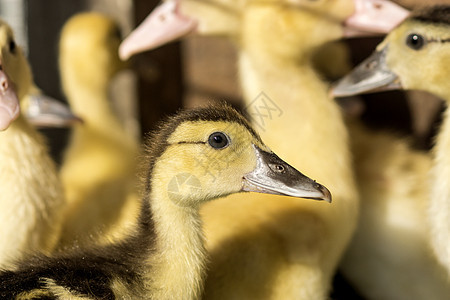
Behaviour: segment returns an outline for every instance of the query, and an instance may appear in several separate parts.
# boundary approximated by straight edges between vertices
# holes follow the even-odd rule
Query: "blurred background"
[[[163,116],[174,112],[183,105],[188,107],[215,100],[228,100],[239,108],[241,96],[237,78],[236,53],[233,46],[226,38],[214,37],[192,37],[134,57],[130,63],[131,69],[120,74],[112,85],[111,93],[115,101],[116,108],[130,134],[141,135],[151,130],[156,122]],[[150,0],[74,0],[70,1],[48,0],[0,0],[0,16],[10,23],[14,29],[19,43],[25,48],[32,65],[36,83],[44,92],[53,97],[65,101],[61,90],[57,64],[57,44],[61,27],[68,18],[77,12],[94,10],[105,13],[115,18],[120,24],[124,38],[137,24],[139,24],[160,1]],[[412,136],[415,146],[422,149],[429,149],[442,108],[440,102],[432,96],[417,92],[402,92],[396,91],[364,96],[363,120],[372,127],[383,128]],[[372,52],[381,38],[346,40],[351,52],[352,61],[355,65]],[[62,159],[60,154],[67,140],[68,129],[46,129],[42,131],[48,136],[53,155],[58,162]],[[449,3],[450,0],[395,0],[399,4],[410,9],[438,3]],[[403,101],[392,101],[393,97],[400,98]]]

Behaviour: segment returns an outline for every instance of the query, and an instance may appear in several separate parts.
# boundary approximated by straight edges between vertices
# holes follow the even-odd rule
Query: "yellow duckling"
[[[327,86],[313,68],[312,57],[316,49],[325,43],[355,32],[354,28],[368,29],[369,23],[362,24],[360,14],[366,12],[351,1],[261,1],[233,1],[182,1],[159,7],[143,26],[168,22],[169,33],[163,35],[155,28],[147,40],[143,38],[144,32],[139,29],[123,42],[120,49],[123,57],[154,42],[158,45],[172,33],[176,36],[187,31],[209,34],[223,33],[228,34],[236,41],[239,52],[240,79],[243,88],[245,104],[254,124],[263,130],[262,135],[296,166],[304,168],[331,187],[336,202],[327,207],[317,203],[296,202],[289,199],[263,195],[233,196],[206,204],[202,211],[209,250],[211,254],[211,263],[206,285],[206,299],[326,299],[331,285],[331,281],[340,258],[352,235],[357,221],[358,199],[353,177],[347,132],[339,107],[328,95]],[[236,24],[227,33],[200,13],[202,8],[227,15]],[[383,23],[386,3],[380,2],[379,13],[371,23],[395,26],[398,19],[392,18]],[[173,31],[171,20],[180,20],[182,32]],[[246,202],[238,211],[232,204],[244,197]],[[315,152],[318,156],[305,158],[305,153]],[[370,28],[375,31],[383,31],[387,28]],[[404,17],[404,11],[400,10],[400,18]],[[217,21],[219,25],[227,22]]]
[[[62,219],[62,214],[65,204],[62,188],[57,176],[55,165],[48,154],[47,149],[42,137],[28,122],[20,113],[19,103],[18,99],[22,100],[27,95],[32,84],[32,76],[29,64],[26,60],[20,47],[16,45],[11,28],[4,21],[0,21],[0,80],[1,84],[0,107],[0,129],[5,131],[0,132],[0,182],[2,186],[0,196],[0,268],[10,268],[14,266],[13,262],[26,256],[33,252],[40,252],[49,253],[54,247],[59,236]]]
[[[10,299],[47,297],[58,299],[200,299],[205,273],[205,253],[199,208],[201,204],[213,199],[242,191],[250,191],[331,201],[331,195],[326,188],[305,176],[275,155],[264,143],[243,117],[228,106],[218,106],[182,112],[165,123],[154,137],[149,140],[147,167],[145,182],[146,190],[142,202],[138,226],[123,241],[102,247],[87,249],[53,257],[38,257],[30,261],[24,261],[17,265],[17,270],[0,272],[0,297]],[[214,178],[208,172],[217,172]],[[196,163],[201,157],[203,164]],[[236,204],[247,201],[243,199]]]
[[[60,246],[71,246],[74,242],[78,244],[89,243],[103,235],[101,241],[107,241],[120,232],[121,228],[134,219],[133,214],[138,212],[136,166],[139,145],[137,141],[127,133],[113,109],[108,93],[108,86],[115,74],[125,66],[118,57],[117,50],[121,40],[118,26],[112,19],[98,13],[80,13],[69,19],[62,29],[60,41],[60,55],[59,59],[61,78],[64,92],[74,113],[85,121],[74,128],[70,143],[66,151],[61,171],[61,177],[69,207],[66,217]]]
[[[360,226],[344,261],[343,268],[345,273],[361,292],[371,299],[447,299],[450,294],[450,282],[446,273],[433,256],[431,246],[443,266],[450,270],[450,222],[449,190],[446,183],[449,162],[447,156],[449,121],[446,116],[434,148],[434,162],[428,155],[408,149],[406,143],[400,141],[396,143],[403,151],[394,148],[368,149],[356,154],[366,162],[357,164],[357,172],[364,181],[361,187],[362,197],[368,195]],[[333,93],[339,96],[378,90],[397,88],[423,90],[450,101],[450,90],[445,78],[450,75],[450,71],[447,66],[450,60],[447,42],[450,38],[450,6],[437,6],[416,13],[389,34],[377,48],[376,52],[334,87]],[[357,140],[356,143],[365,143]]]

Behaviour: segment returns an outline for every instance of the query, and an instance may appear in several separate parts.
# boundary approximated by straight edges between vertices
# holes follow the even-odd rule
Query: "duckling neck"
[[[62,190],[57,177],[55,167],[49,156],[40,135],[36,132],[24,118],[21,116],[12,123],[8,129],[0,133],[0,202],[4,208],[0,212],[0,236],[9,242],[0,243],[0,259],[4,264],[0,264],[0,268],[7,268],[8,261],[20,257],[22,250],[47,252],[53,248],[58,238],[57,234],[60,224],[59,212],[63,207]],[[23,218],[24,212],[28,217]]]
[[[341,112],[337,104],[329,97],[327,85],[322,81],[308,61],[291,61],[266,54],[261,54],[255,51],[241,53],[240,60],[241,81],[243,86],[246,108],[254,125],[258,128],[264,140],[284,157],[292,152],[293,145],[298,145],[298,151],[304,152],[307,158],[311,156],[306,153],[316,153],[315,157],[322,157],[317,151],[324,152],[325,157],[332,157],[337,153],[341,154],[347,152],[347,143],[348,139]],[[293,157],[286,157],[287,160],[295,162],[301,157],[301,152]],[[291,141],[286,141],[286,137],[291,137]],[[342,159],[336,157],[337,162]],[[334,145],[329,148],[325,145]]]
[[[128,134],[125,130],[112,107],[108,95],[107,83],[103,84],[89,85],[72,85],[66,85],[66,95],[69,102],[74,113],[82,118],[84,123],[74,127],[70,151],[67,154],[66,160],[77,155],[92,155],[92,148],[96,151],[109,147],[108,152],[112,153],[111,150],[118,152],[125,150],[127,154],[136,147],[136,143],[133,137]],[[111,144],[114,144],[115,149],[111,149]]]
[[[429,215],[429,219],[431,227],[434,250],[441,263],[445,265],[450,273],[450,248],[449,244],[450,238],[450,189],[448,183],[450,176],[450,157],[447,150],[450,149],[450,112],[448,106],[445,112],[444,119],[440,132],[437,138],[435,149],[434,164],[432,171],[432,188]]]
[[[320,215],[335,221],[328,224],[343,224],[343,227],[329,227],[330,234],[334,240],[328,240],[335,250],[331,253],[327,253],[327,257],[323,260],[331,263],[323,263],[328,267],[333,265],[339,258],[354,229],[358,202],[355,184],[351,166],[352,162],[350,157],[348,133],[339,107],[328,94],[327,86],[319,77],[309,62],[305,61],[291,61],[261,54],[256,55],[255,52],[243,52],[240,57],[240,66],[246,109],[250,116],[252,122],[259,131],[262,138],[275,152],[305,173],[326,185],[333,193],[334,202],[333,206],[325,210],[312,202],[300,204],[311,209],[320,209]]]
[[[201,229],[201,223],[198,208],[184,207],[175,204],[169,197],[167,191],[168,182],[164,182],[163,184],[153,185],[150,197],[151,200],[150,205],[153,217],[155,236],[155,251],[149,260],[151,272],[148,275],[148,289],[151,293],[151,299],[199,299],[203,289],[204,267],[206,252],[204,245],[204,238]]]
[[[107,87],[106,85],[98,88],[90,88],[81,86],[75,90],[71,89],[67,90],[67,97],[70,103],[70,105],[75,114],[80,115],[88,126],[99,126],[107,128],[112,131],[116,127],[120,127],[119,122],[115,116],[109,100]]]

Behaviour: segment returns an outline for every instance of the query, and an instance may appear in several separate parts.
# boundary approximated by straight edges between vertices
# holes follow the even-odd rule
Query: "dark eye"
[[[215,132],[211,134],[208,139],[208,142],[210,146],[216,149],[222,149],[228,146],[229,144],[229,140],[227,136],[224,133],[220,132]]]
[[[423,37],[421,35],[413,33],[413,34],[408,35],[407,40],[406,38],[406,43],[410,48],[415,50],[419,50],[425,45],[425,41]]]
[[[15,53],[16,48],[16,44],[14,40],[10,40],[9,45],[9,50],[11,53]]]

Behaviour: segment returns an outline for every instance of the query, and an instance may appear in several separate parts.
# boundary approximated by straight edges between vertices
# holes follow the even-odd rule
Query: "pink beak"
[[[344,36],[349,37],[366,36],[369,34],[377,35],[378,34],[386,34],[398,25],[409,15],[409,11],[392,2],[385,0],[353,0],[355,7],[355,13],[346,20],[344,24],[345,25]]]
[[[12,122],[19,116],[20,110],[19,100],[9,78],[2,68],[0,63],[0,131],[7,129]]]
[[[119,56],[124,60],[137,53],[155,48],[193,32],[197,27],[198,21],[182,14],[180,11],[180,0],[168,0],[156,8],[152,12],[121,44],[119,50]],[[364,36],[387,33],[400,23],[408,16],[409,12],[401,7],[387,0],[353,0],[355,7],[355,13],[344,22],[345,27],[344,36],[349,37]]]
[[[125,60],[134,54],[140,52],[158,47],[173,40],[177,39],[187,34],[195,29],[197,25],[197,21],[181,14],[179,8],[180,0],[170,0],[156,7],[148,17],[122,42],[119,48],[119,55],[121,59]]]

